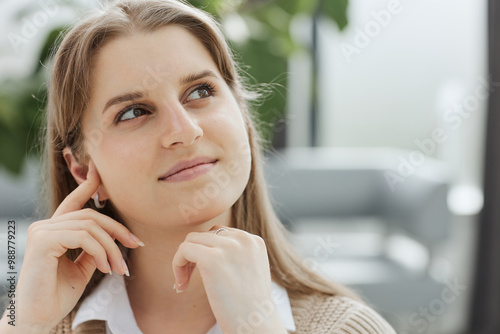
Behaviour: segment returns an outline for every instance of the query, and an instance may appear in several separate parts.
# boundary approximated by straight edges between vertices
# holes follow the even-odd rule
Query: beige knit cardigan
[[[296,327],[296,331],[288,333],[303,334],[396,334],[393,328],[379,315],[372,309],[365,305],[346,297],[330,296],[321,294],[305,295],[299,295],[297,296],[289,294],[289,298]],[[71,325],[77,311],[73,309],[51,332],[51,334],[106,334],[106,326],[104,321],[96,320],[85,322],[78,326],[75,330],[71,330]],[[127,333],[113,333],[116,334],[129,334]]]

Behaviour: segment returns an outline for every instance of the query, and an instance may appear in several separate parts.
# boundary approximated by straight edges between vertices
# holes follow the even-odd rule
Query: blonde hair
[[[260,139],[248,107],[250,101],[255,95],[245,88],[230,49],[215,19],[203,11],[177,0],[148,0],[142,1],[126,0],[111,3],[72,27],[64,37],[54,57],[51,73],[48,96],[46,143],[45,149],[46,167],[48,172],[47,193],[49,213],[53,213],[63,200],[77,185],[66,165],[62,152],[63,148],[70,147],[77,159],[86,160],[83,144],[84,135],[81,129],[81,119],[92,93],[90,74],[96,54],[109,41],[138,32],[152,32],[168,25],[179,25],[191,32],[208,50],[219,70],[238,102],[246,122],[251,150],[252,164],[248,183],[243,193],[232,208],[232,217],[236,228],[261,236],[266,241],[272,279],[291,293],[308,294],[317,292],[332,295],[343,295],[356,298],[354,294],[347,289],[320,276],[305,265],[304,260],[295,253],[288,240],[290,234],[280,221],[274,211],[269,198],[263,174]],[[85,297],[102,278],[103,274],[97,269],[80,300]],[[111,206],[100,211],[119,221],[118,215]],[[74,261],[81,250],[69,250],[67,256]],[[84,207],[95,208],[93,202],[89,201]]]

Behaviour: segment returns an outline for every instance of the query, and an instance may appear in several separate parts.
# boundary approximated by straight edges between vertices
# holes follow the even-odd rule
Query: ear
[[[87,178],[88,166],[86,165],[82,165],[78,163],[70,148],[69,147],[65,147],[62,152],[67,165],[76,182],[79,184],[83,183],[86,179]]]
[[[76,182],[79,184],[83,183],[87,179],[88,165],[83,165],[78,162],[69,147],[65,147],[62,152],[67,165]],[[101,183],[97,191],[99,194],[99,198],[101,201],[109,199],[108,196]]]

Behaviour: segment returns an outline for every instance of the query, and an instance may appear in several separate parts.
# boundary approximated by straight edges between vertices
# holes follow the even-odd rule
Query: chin
[[[217,208],[211,207],[203,210],[195,211],[189,213],[185,213],[181,214],[181,221],[186,225],[191,226],[203,224],[216,218],[222,215],[228,211],[231,207],[223,206],[225,207]]]
[[[224,198],[224,196],[220,196],[205,202],[193,202],[189,205],[182,203],[178,205],[178,212],[180,220],[186,225],[199,225],[214,219],[222,215],[230,210],[232,206],[237,200],[239,197],[235,196],[232,198]]]

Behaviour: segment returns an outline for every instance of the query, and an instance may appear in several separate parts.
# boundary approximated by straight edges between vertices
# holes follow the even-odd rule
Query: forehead
[[[187,74],[199,72],[209,69],[218,75],[220,75],[216,65],[207,49],[194,35],[184,28],[175,25],[171,25],[153,32],[137,33],[116,39],[106,44],[96,56],[92,75],[93,92],[100,96],[104,95],[142,88],[148,89],[152,82],[163,83],[175,82]]]

